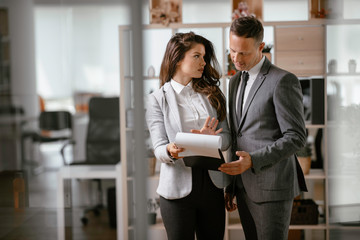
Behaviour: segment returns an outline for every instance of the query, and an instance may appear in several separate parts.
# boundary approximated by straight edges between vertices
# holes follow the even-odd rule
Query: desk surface
[[[71,202],[71,197],[69,197],[69,194],[64,192],[64,179],[71,179],[75,178],[88,179],[96,178],[105,179],[114,178],[116,185],[116,200],[117,230],[117,240],[125,240],[124,236],[128,229],[124,224],[122,215],[123,211],[122,186],[121,175],[121,163],[114,165],[79,165],[65,166],[61,167],[58,173],[57,205],[58,236],[58,240],[65,240],[65,214],[64,216],[65,200]]]
[[[81,178],[87,179],[92,178],[100,178],[104,179],[109,178],[115,178],[120,177],[121,171],[120,167],[121,167],[120,163],[119,163],[115,165],[80,165],[64,166],[60,168],[59,173],[60,177],[64,179]]]

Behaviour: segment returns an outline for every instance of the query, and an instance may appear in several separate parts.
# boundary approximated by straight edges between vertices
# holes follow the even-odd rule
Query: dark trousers
[[[160,197],[160,210],[167,234],[168,240],[194,240],[195,232],[196,234],[197,240],[223,240],[224,234],[225,224],[224,191],[215,187],[210,178],[207,170],[198,168],[192,168],[192,190],[190,194],[182,199],[170,200]]]
[[[293,199],[289,200],[268,202],[258,203],[253,202],[247,195],[245,190],[242,188],[238,190],[236,195],[237,201],[238,210],[245,236],[247,240],[288,240],[288,230],[290,222],[291,212],[293,203]]]

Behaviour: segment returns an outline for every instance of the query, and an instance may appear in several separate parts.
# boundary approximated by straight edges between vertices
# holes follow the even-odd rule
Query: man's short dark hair
[[[253,16],[244,16],[246,17],[241,17],[234,20],[231,25],[230,29],[230,33],[235,34],[236,36],[248,38],[254,38],[256,43],[260,44],[263,40],[264,31],[262,23],[256,18]]]

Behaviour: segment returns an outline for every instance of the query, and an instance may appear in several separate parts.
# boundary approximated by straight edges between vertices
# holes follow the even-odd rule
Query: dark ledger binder
[[[221,164],[225,163],[225,161],[222,153],[220,149],[218,149],[220,158],[209,157],[205,156],[196,156],[184,157],[183,160],[185,164],[187,167],[202,168],[210,170],[214,170],[219,171],[218,168],[219,168]]]

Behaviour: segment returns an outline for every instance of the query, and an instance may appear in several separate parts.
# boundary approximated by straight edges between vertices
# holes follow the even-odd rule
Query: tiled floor
[[[12,209],[6,208],[8,209],[0,209],[1,218],[2,218],[0,226],[0,239],[5,240],[50,240],[57,239],[56,209],[38,208],[30,208],[23,211],[25,212],[16,212]],[[106,213],[105,211],[98,217],[91,217],[88,226],[82,226],[78,217],[78,222],[66,223],[67,227],[66,229],[67,235],[66,239],[81,240],[109,240],[116,239],[116,230],[109,227]],[[73,210],[71,214],[79,217],[81,216],[81,211]],[[68,210],[67,215],[71,215]]]
[[[61,164],[61,160],[59,156],[55,157],[49,152],[44,152],[44,168],[42,172],[36,175],[30,175],[27,177],[29,198],[29,206],[20,212],[11,207],[0,207],[0,240],[52,240],[57,239],[57,210],[56,206],[57,202],[56,196],[57,182],[57,170]],[[110,228],[107,212],[105,209],[101,212],[100,216],[96,217],[91,213],[86,214],[89,219],[88,225],[83,226],[80,220],[83,212],[83,206],[88,204],[92,201],[84,196],[84,186],[88,186],[89,182],[82,182],[75,180],[71,183],[72,189],[72,197],[73,203],[72,208],[66,210],[66,239],[79,240],[111,240],[116,239],[116,229]],[[104,190],[106,190],[106,182]]]

